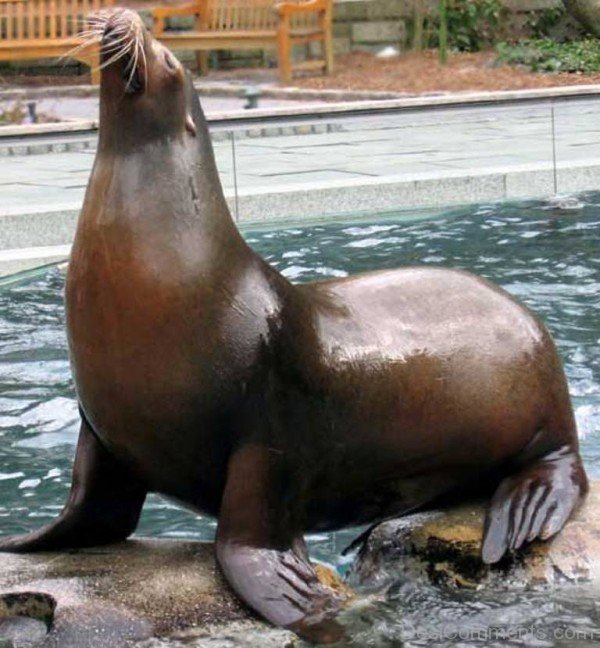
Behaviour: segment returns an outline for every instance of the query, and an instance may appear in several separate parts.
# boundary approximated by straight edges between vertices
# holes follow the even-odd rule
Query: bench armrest
[[[279,15],[283,17],[298,14],[305,13],[324,12],[331,8],[331,0],[308,0],[305,2],[298,3],[292,2],[282,2],[275,5],[275,8]]]
[[[154,25],[153,28],[153,34],[155,35],[163,33],[165,29],[165,20],[170,17],[195,15],[199,18],[201,14],[205,11],[206,0],[198,0],[191,4],[178,7],[158,7],[151,10]]]

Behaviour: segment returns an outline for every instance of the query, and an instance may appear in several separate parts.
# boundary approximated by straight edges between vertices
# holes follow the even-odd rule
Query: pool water
[[[361,222],[323,224],[244,232],[251,246],[295,283],[407,265],[420,264],[467,269],[498,283],[535,310],[550,327],[564,360],[582,441],[582,452],[591,477],[600,477],[600,193],[582,196],[581,208],[562,212],[538,203],[492,204],[413,217],[405,213],[387,215]],[[30,281],[0,290],[0,534],[10,534],[34,529],[56,516],[67,496],[78,425],[78,414],[67,356],[63,303],[64,274],[54,268]],[[400,584],[383,607],[373,610],[364,645],[398,645],[412,613],[422,613],[424,595],[429,602],[428,615],[446,616],[457,623],[483,612],[465,594],[451,598],[436,592],[403,592]],[[192,514],[154,495],[148,501],[137,533],[172,538],[212,539],[216,523]],[[309,537],[311,555],[345,569],[352,558],[341,558],[340,551],[357,534],[353,530]],[[540,620],[546,618],[531,598],[522,602],[498,603],[494,609],[509,617],[511,611]],[[590,609],[564,612],[594,625],[593,614],[600,616],[599,608],[589,601]],[[404,610],[404,630],[398,628],[398,605]],[[543,642],[537,645],[580,645]]]

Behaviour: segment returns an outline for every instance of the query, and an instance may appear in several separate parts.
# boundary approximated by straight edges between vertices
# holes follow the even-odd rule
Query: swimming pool
[[[566,367],[582,441],[582,451],[590,476],[600,478],[600,193],[583,196],[580,208],[561,212],[541,203],[493,204],[426,214],[388,214],[360,221],[245,231],[246,241],[292,281],[300,282],[404,265],[423,264],[466,269],[497,282],[526,303],[544,319],[554,335]],[[0,291],[0,534],[30,531],[56,516],[67,496],[78,425],[78,416],[67,356],[63,303],[64,275],[59,269],[51,269],[35,278]],[[198,517],[156,496],[148,499],[138,533],[173,538],[211,539],[215,528],[214,521]],[[355,536],[354,530],[310,537],[311,555],[342,567],[350,558],[342,559],[339,551]],[[536,608],[527,602],[532,615]]]

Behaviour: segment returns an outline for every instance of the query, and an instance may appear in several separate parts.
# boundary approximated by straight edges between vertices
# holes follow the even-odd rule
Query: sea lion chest
[[[256,268],[247,265],[241,255],[232,254],[228,264],[216,264],[222,251],[191,227],[156,227],[148,220],[97,222],[83,218],[77,233],[68,274],[66,295],[68,339],[74,376],[81,405],[95,431],[111,450],[136,464],[160,490],[185,498],[180,486],[190,487],[197,475],[222,474],[215,459],[229,448],[230,418],[252,374],[266,332],[263,311],[268,310],[262,278]]]

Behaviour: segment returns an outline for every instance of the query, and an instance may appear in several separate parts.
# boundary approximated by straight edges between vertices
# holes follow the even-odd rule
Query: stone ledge
[[[381,584],[401,572],[410,574],[411,578],[424,579],[436,584],[458,588],[477,589],[481,587],[507,587],[514,589],[548,586],[591,584],[600,590],[600,482],[594,482],[586,502],[555,538],[547,542],[535,542],[513,556],[506,557],[496,566],[490,567],[482,563],[480,556],[485,510],[485,505],[479,504],[464,505],[446,512],[432,512],[383,523],[373,531],[355,567],[355,575],[362,584]]]
[[[68,552],[25,555],[2,554],[2,568],[0,572],[0,603],[3,596],[11,601],[16,598],[5,594],[25,593],[20,598],[30,597],[39,608],[38,599],[52,599],[56,605],[50,628],[43,644],[46,648],[113,648],[126,645],[131,641],[145,648],[164,646],[204,646],[207,639],[212,647],[221,639],[226,646],[247,646],[250,637],[252,646],[263,648],[296,646],[298,641],[294,634],[273,628],[259,620],[241,604],[231,592],[216,567],[212,544],[150,539],[138,539],[107,547]],[[39,612],[28,614],[24,604],[18,611],[13,603],[10,607],[0,605],[0,633],[5,619],[39,619]],[[340,582],[324,567],[329,576],[336,588]]]
[[[550,162],[473,170],[447,171],[336,181],[299,183],[240,190],[237,201],[231,189],[225,193],[232,214],[239,214],[238,224],[243,228],[297,226],[326,221],[383,218],[412,218],[416,209],[442,208],[498,200],[544,199],[554,194],[554,174]],[[62,247],[71,244],[81,203],[73,202],[52,207],[35,205],[10,208],[0,206],[0,250],[6,251],[0,257],[0,277],[37,268],[67,256]],[[577,193],[596,190],[600,181],[600,158],[592,160],[558,164],[558,186],[562,192]]]

